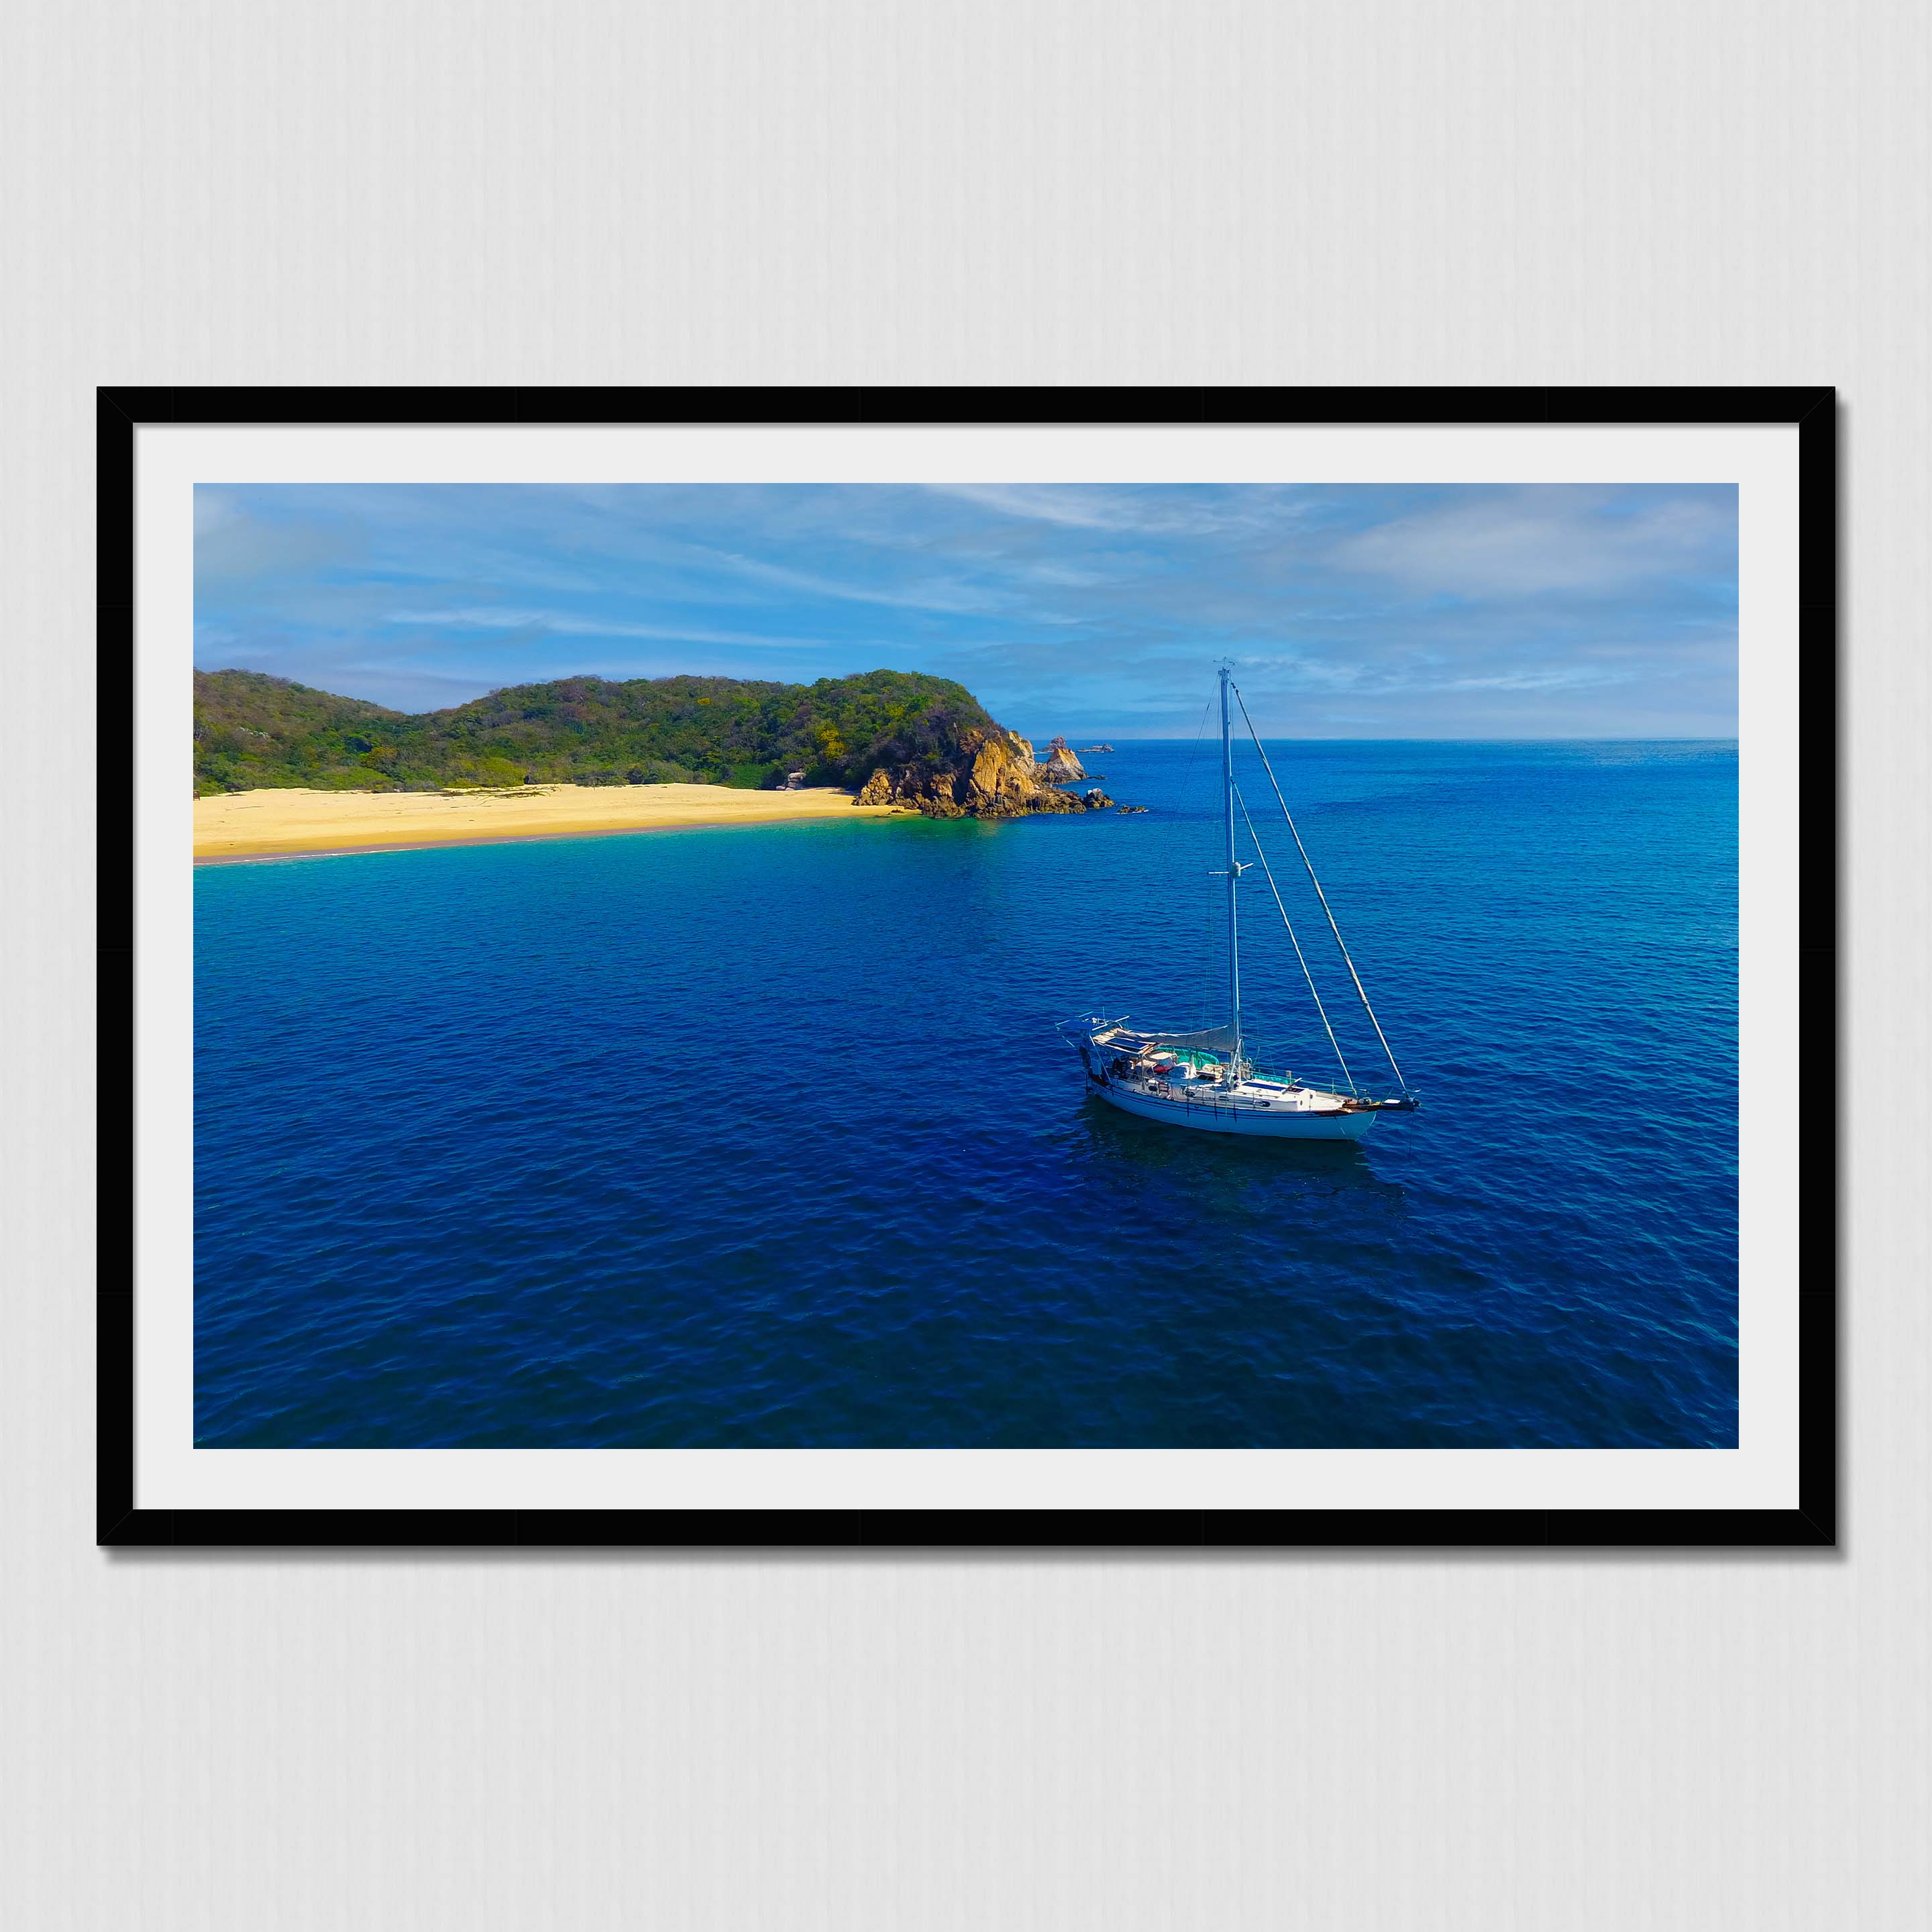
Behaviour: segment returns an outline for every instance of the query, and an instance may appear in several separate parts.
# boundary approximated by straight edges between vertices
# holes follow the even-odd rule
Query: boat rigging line
[[[1360,999],[1372,1025],[1400,1089],[1406,1093],[1406,1084],[1372,1009],[1360,976],[1300,836],[1241,695],[1230,679],[1229,682],[1261,760],[1348,968]]]
[[[1243,797],[1236,786],[1234,792],[1262,869],[1304,974],[1307,986],[1351,1093],[1358,1091],[1328,1016],[1292,922],[1287,913]]]
[[[1215,958],[1216,920],[1211,890],[1203,903],[1208,908],[1201,959],[1201,974],[1196,1010],[1197,1022],[1202,1028],[1208,1024]],[[1214,700],[1212,695],[1204,703],[1181,777],[1179,794],[1184,809],[1192,806],[1194,797],[1194,776]]]

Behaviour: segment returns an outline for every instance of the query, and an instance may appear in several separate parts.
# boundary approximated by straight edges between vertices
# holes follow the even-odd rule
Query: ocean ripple
[[[1422,1113],[1380,1123],[1360,1146],[1232,1144],[1129,1118],[1091,1099],[1053,1022],[1102,1006],[1186,1024],[1220,1018],[1212,769],[1184,746],[1126,745],[1108,761],[1109,789],[1150,812],[996,823],[808,823],[203,868],[196,876],[196,1439],[228,1445],[1708,1446],[1736,1442],[1736,765],[1731,746],[1282,745],[1272,754]],[[1327,1046],[1258,873],[1244,896],[1244,995],[1258,1056],[1324,1078]],[[1358,1076],[1386,1073],[1286,842],[1269,854]]]

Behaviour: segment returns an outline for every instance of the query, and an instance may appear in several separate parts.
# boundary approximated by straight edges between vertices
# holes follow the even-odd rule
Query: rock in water
[[[1004,739],[988,737],[976,748],[966,782],[966,803],[980,816],[1021,814],[1035,808],[1030,802],[1038,790],[1031,743],[1016,734],[1008,733]]]
[[[1086,808],[1090,811],[1105,810],[1113,807],[1115,802],[1097,787],[1088,790],[1085,794],[1084,802]]]
[[[1046,766],[1050,779],[1056,783],[1082,780],[1087,776],[1078,758],[1068,746],[1064,736],[1056,736],[1049,741],[1049,752]]]

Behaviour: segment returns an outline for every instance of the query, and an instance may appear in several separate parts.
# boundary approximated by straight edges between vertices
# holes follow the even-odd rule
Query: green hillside
[[[788,771],[804,769],[808,784],[858,786],[878,767],[945,770],[958,760],[961,736],[999,730],[975,698],[956,682],[884,670],[806,686],[692,676],[612,682],[591,676],[508,688],[454,709],[411,716],[252,671],[224,670],[194,676],[196,795],[272,787],[404,790],[562,782],[584,784],[696,782],[758,788],[782,782]]]

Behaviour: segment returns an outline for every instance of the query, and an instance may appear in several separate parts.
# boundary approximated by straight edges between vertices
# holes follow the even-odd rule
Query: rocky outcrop
[[[1048,776],[1053,766],[1036,764],[1032,742],[1016,732],[972,729],[959,737],[958,761],[950,765],[909,765],[896,770],[875,770],[856,794],[856,802],[871,805],[893,802],[913,806],[929,817],[949,818],[962,817],[997,818],[1044,813],[1078,812],[1090,808],[1086,800],[1058,789]]]
[[[1090,812],[1112,808],[1115,802],[1096,787],[1088,790],[1084,795],[1084,808]]]
[[[955,775],[943,770],[928,774],[923,796],[916,800],[920,810],[927,816],[940,818],[955,818],[968,815],[954,796]]]
[[[1070,748],[1064,736],[1057,736],[1051,740],[1045,769],[1049,782],[1062,783],[1083,780],[1087,776],[1076,754]]]

